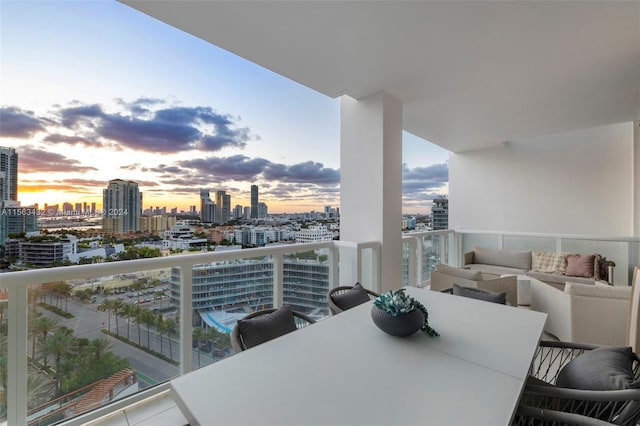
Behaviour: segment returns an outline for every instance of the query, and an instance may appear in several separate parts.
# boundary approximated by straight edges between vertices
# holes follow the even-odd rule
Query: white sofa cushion
[[[619,299],[630,300],[631,292],[631,287],[625,286],[597,286],[589,284],[584,284],[567,281],[564,289],[565,293],[573,296],[596,297],[600,298]]]
[[[531,269],[531,251],[523,251],[509,250],[493,249],[482,247],[474,247],[474,263],[502,266],[519,269],[527,270],[527,271]]]
[[[483,279],[482,275],[480,271],[473,271],[469,269],[458,268],[449,266],[444,264],[438,264],[436,267],[436,271],[449,275],[469,280],[478,281]]]

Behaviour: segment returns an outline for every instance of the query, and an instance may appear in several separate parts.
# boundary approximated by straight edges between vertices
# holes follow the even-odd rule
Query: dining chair
[[[292,310],[289,305],[285,305],[280,308],[262,309],[249,314],[242,319],[237,321],[232,330],[230,338],[232,347],[235,352],[240,352],[309,325],[315,323],[314,319],[300,312]]]
[[[359,282],[352,286],[342,286],[336,287],[328,291],[327,296],[327,302],[332,315],[334,315],[366,302],[379,296],[379,294],[371,290],[364,288]]]
[[[632,282],[632,293],[627,333],[627,347],[615,347],[573,342],[561,342],[541,341],[531,364],[529,378],[522,395],[513,424],[519,425],[540,424],[571,424],[582,425],[605,424],[636,425],[640,418],[640,358],[635,349],[639,347],[640,268],[635,266]]]

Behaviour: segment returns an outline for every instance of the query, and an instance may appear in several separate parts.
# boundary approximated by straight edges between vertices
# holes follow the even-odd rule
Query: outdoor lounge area
[[[171,270],[179,322],[169,331],[157,330],[87,303],[79,305],[75,320],[63,323],[81,337],[99,329],[108,331],[116,351],[134,367],[139,389],[102,402],[89,412],[56,420],[65,425],[170,425],[274,423],[376,424],[368,414],[379,415],[380,424],[477,424],[506,424],[542,411],[535,404],[556,407],[548,413],[559,423],[582,420],[595,409],[605,422],[636,417],[637,348],[627,332],[637,331],[633,272],[640,258],[640,2],[463,1],[459,2],[335,1],[121,1],[117,4],[176,28],[339,102],[340,174],[340,239],[328,242],[1,273],[0,288],[7,289],[2,307],[7,329],[4,421],[9,426],[27,426],[42,414],[28,370],[37,336],[28,327],[32,304],[31,287],[56,281],[92,286],[93,280]],[[430,323],[440,334],[439,339],[420,334],[397,339],[375,328],[369,315],[371,300],[329,317],[297,331],[222,359],[193,336],[195,266],[212,262],[238,262],[255,258],[269,259],[270,306],[285,305],[283,256],[309,250],[323,251],[327,273],[326,290],[358,282],[377,294],[404,287],[428,308]],[[437,264],[463,268],[466,254],[478,247],[499,250],[599,255],[616,264],[601,295],[595,282],[588,290],[561,282],[562,291],[531,277],[529,306],[518,302],[518,286],[525,286],[523,276],[468,279],[476,283],[500,279],[517,292],[511,307],[428,290]],[[625,362],[623,403],[604,407],[594,403],[595,394],[575,412],[575,397],[560,403],[548,386],[529,377],[557,385],[559,366],[549,378],[528,368],[597,352],[589,345],[576,348],[539,345],[542,336],[565,341],[592,338],[585,328],[633,350],[614,354]],[[400,233],[403,210],[403,137],[419,137],[451,152],[446,167],[449,205],[448,230]],[[179,60],[179,48],[149,34],[152,44],[174,62]],[[282,94],[292,125],[304,123],[304,109]],[[301,399],[308,393],[313,397],[300,402],[300,412],[283,410],[277,395]],[[402,376],[408,384],[394,395],[374,379],[379,369],[383,384]],[[415,180],[429,189],[428,170],[418,169]],[[243,410],[242,397],[259,406],[260,411]],[[139,347],[124,346],[121,340],[130,333]],[[274,90],[252,79],[246,85],[262,90]],[[459,399],[471,405],[466,410],[451,408]],[[271,386],[288,386],[289,394],[273,392]],[[609,322],[599,320],[603,312],[616,313]],[[323,355],[323,368],[308,364]],[[290,350],[291,344],[303,347],[298,357]],[[478,392],[479,384],[492,386],[492,392]],[[189,69],[175,81],[190,81]],[[50,410],[59,416],[66,401]],[[209,417],[206,409],[215,409],[221,417]],[[344,381],[352,372],[362,381]],[[532,410],[517,411],[524,400]],[[262,365],[273,360],[273,374]],[[165,356],[149,358],[151,349]],[[60,373],[65,366],[46,365]]]

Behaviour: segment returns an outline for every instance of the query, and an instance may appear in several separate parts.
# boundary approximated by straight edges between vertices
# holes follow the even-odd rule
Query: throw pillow
[[[575,276],[587,278],[592,278],[594,275],[594,269],[595,255],[570,255],[566,257],[567,261],[567,265],[565,275],[570,276]]]
[[[566,256],[571,253],[551,252],[542,252],[532,251],[532,270],[536,272],[540,272],[561,274],[565,272],[566,266]]]
[[[443,264],[438,264],[436,267],[436,271],[449,275],[469,280],[478,281],[482,280],[482,276],[481,271],[475,271],[468,269],[459,268],[453,267]]]
[[[342,293],[332,295],[331,297],[335,305],[339,308],[344,311],[361,304],[369,301],[370,299],[368,294],[364,288],[362,287],[360,283],[356,283],[352,288]]]
[[[506,292],[502,292],[498,293],[478,288],[461,286],[457,284],[453,284],[453,294],[455,295],[491,302],[493,303],[506,304]]]
[[[640,384],[636,380],[632,370],[634,358],[631,347],[603,347],[586,352],[566,364],[559,373],[555,384],[560,387],[585,390],[594,390],[601,391],[640,388]]]
[[[247,349],[293,331],[297,329],[291,307],[286,305],[271,313],[248,319],[239,320],[237,324],[239,334],[244,345]]]

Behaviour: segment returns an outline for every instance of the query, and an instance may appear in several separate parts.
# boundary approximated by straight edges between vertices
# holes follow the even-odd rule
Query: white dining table
[[[440,337],[430,337],[421,332],[408,337],[394,337],[379,330],[372,321],[370,314],[372,302],[367,303],[171,380],[171,390],[176,402],[191,426],[206,425],[508,425],[515,411],[528,373],[528,369],[542,333],[547,314],[415,288],[408,288],[407,293],[419,300],[428,308],[430,324],[440,333]]]

